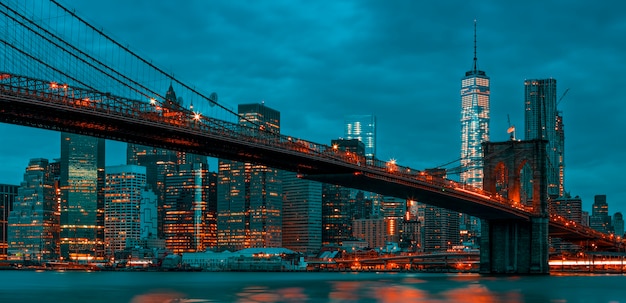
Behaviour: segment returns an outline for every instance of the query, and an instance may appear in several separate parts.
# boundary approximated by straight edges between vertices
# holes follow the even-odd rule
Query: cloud
[[[606,193],[616,209],[626,209],[626,199],[620,173],[626,169],[623,159],[626,145],[621,138],[626,125],[623,94],[626,45],[626,4],[620,2],[595,4],[534,1],[519,2],[481,1],[422,2],[416,1],[183,1],[130,1],[113,0],[104,2],[75,2],[67,6],[139,54],[202,92],[216,91],[225,107],[236,109],[237,104],[262,102],[281,112],[283,133],[325,144],[343,135],[343,117],[353,114],[375,114],[378,119],[378,152],[381,159],[396,158],[402,164],[421,169],[433,167],[457,159],[460,153],[460,80],[473,64],[473,20],[478,20],[478,67],[491,77],[491,140],[507,140],[508,119],[516,125],[520,138],[524,119],[523,83],[526,78],[557,78],[559,95],[570,89],[559,106],[564,115],[566,138],[566,189],[582,197],[587,210],[596,193]],[[21,162],[3,150],[4,159]],[[599,176],[597,182],[586,182],[589,175]]]

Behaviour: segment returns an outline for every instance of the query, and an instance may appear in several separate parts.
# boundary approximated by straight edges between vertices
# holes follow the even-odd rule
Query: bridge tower
[[[506,197],[518,206],[532,209],[533,214],[529,220],[483,220],[481,230],[480,272],[488,274],[549,274],[548,253],[548,225],[549,221],[548,206],[548,187],[546,163],[547,159],[546,149],[547,140],[516,141],[512,140],[504,142],[483,142],[484,162],[484,172],[483,189]],[[527,177],[530,185],[527,200],[532,201],[532,205],[523,205],[526,201],[522,195],[524,191],[523,184]],[[524,177],[523,170],[528,176]]]

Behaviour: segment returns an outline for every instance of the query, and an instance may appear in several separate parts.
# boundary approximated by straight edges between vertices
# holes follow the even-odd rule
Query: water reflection
[[[70,303],[83,302],[98,303],[103,302],[161,303],[221,302],[254,303],[290,302],[295,303],[324,302],[340,303],[357,302],[403,303],[420,302],[432,303],[451,302],[504,303],[557,302],[625,302],[623,287],[626,283],[626,276],[619,275],[571,276],[528,276],[512,277],[472,275],[379,273],[361,273],[355,274],[339,273],[212,273],[105,272],[95,273],[68,272],[64,273],[25,271],[0,271],[0,281],[4,282],[0,290],[0,302],[17,302],[24,303],[59,302]]]
[[[382,303],[411,302],[422,302],[433,303],[452,302],[493,303],[497,302],[516,303],[524,302],[522,295],[517,291],[509,290],[497,293],[478,283],[477,277],[459,276],[452,276],[445,279],[430,281],[409,277],[398,279],[362,280],[350,281],[313,281],[306,287],[295,286],[291,285],[283,287],[280,283],[269,283],[265,285],[247,285],[230,294],[213,289],[212,294],[208,296],[204,292],[204,298],[188,299],[182,294],[177,292],[157,291],[136,296],[130,303],[172,303],[195,302],[227,302],[250,303],[267,303],[290,302],[294,303],[317,302],[378,302]]]
[[[174,302],[174,300],[179,300],[185,297],[181,294],[173,292],[160,291],[156,291],[156,292],[145,294],[138,295],[134,297],[131,301],[131,303],[167,303]]]

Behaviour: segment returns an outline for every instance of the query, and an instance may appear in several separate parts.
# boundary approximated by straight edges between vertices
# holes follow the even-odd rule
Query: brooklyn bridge
[[[486,142],[484,146],[485,179],[483,189],[474,188],[429,172],[375,159],[371,160],[329,145],[312,142],[276,132],[233,112],[219,102],[216,94],[205,94],[174,77],[111,38],[56,2],[52,1],[46,9],[53,10],[55,16],[66,19],[62,26],[56,27],[31,16],[20,8],[0,3],[3,23],[8,24],[0,37],[4,59],[0,70],[0,122],[80,134],[119,141],[141,144],[231,160],[251,162],[298,173],[300,177],[405,199],[409,199],[463,213],[483,219],[480,258],[481,273],[548,273],[549,237],[560,238],[588,249],[615,250],[622,246],[623,242],[549,212],[545,162],[545,140]],[[194,100],[197,109],[199,103],[209,104],[213,114],[204,114],[194,109],[193,104],[182,105],[170,102],[159,92],[168,83],[178,85],[185,100]],[[533,171],[533,191],[532,204],[521,201],[519,191],[519,163],[529,163]],[[496,164],[508,167],[507,195],[496,189]],[[76,32],[83,32],[93,36],[97,44],[76,43]]]

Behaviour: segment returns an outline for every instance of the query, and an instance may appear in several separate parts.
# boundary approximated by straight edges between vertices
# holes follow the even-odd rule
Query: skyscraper
[[[623,216],[621,212],[616,212],[613,217],[613,231],[615,235],[616,236],[622,238],[624,237],[624,221]]]
[[[365,157],[372,160],[376,155],[376,117],[373,115],[350,115],[345,117],[345,134],[344,132],[345,139],[357,139],[365,144]]]
[[[169,173],[176,171],[176,167],[178,162],[178,156],[177,152],[164,149],[129,143],[127,146],[127,165],[137,165],[146,167],[147,186],[157,195],[157,214],[158,218],[157,227],[157,237],[163,239],[164,237],[162,224],[164,216],[165,186],[165,176]]]
[[[445,251],[460,244],[460,221],[459,223],[460,213],[443,208],[430,205],[426,205],[424,209],[423,240],[422,247],[423,251],[428,252]],[[446,173],[445,169],[428,169],[426,173],[439,177],[446,178]]]
[[[461,82],[461,143],[460,162],[461,168],[459,182],[478,188],[483,188],[483,158],[482,143],[489,140],[490,108],[490,79],[484,71],[478,69],[477,61],[476,32],[476,21],[474,21],[474,53],[472,69],[466,72]],[[454,221],[460,222],[466,235],[480,235],[480,220],[464,214],[453,213],[446,210],[432,209],[437,213],[444,212],[446,214],[439,219],[449,218]],[[424,236],[427,237],[429,226],[424,222]],[[442,226],[451,226],[452,222],[441,222]],[[474,239],[466,239],[471,243]]]
[[[211,207],[209,198],[211,189],[208,168],[207,164],[197,163],[180,165],[178,172],[169,173],[165,178],[165,212],[163,224],[166,248],[176,253],[204,251],[208,249],[214,249],[215,240],[213,231],[216,227],[212,224],[215,213],[210,213]]]
[[[16,185],[0,184],[0,260],[7,259],[7,252],[8,244],[7,240],[8,236],[8,220],[10,212],[13,208],[14,201],[17,194],[18,186]]]
[[[146,239],[151,235],[156,237],[156,223],[157,199],[155,194],[147,189],[146,174],[146,168],[142,166],[131,165],[107,166],[104,192],[105,198],[104,208],[105,218],[105,240],[106,246],[105,255],[110,256],[140,244],[142,239]]]
[[[559,197],[563,197],[565,194],[564,183],[565,185],[564,179],[565,175],[564,171],[565,167],[564,161],[565,151],[565,136],[564,129],[563,116],[561,111],[557,111],[556,122],[556,144],[555,144],[558,167],[557,169],[558,177],[558,193]]]
[[[218,244],[220,248],[232,250],[255,247],[282,247],[282,187],[279,170],[262,165],[220,159],[218,163]],[[261,126],[267,131],[280,133],[280,112],[261,104],[242,104],[238,106],[241,125],[257,129]]]
[[[373,215],[373,207],[371,198],[366,197],[366,193],[359,190],[352,189],[337,185],[324,183],[322,186],[322,244],[339,244],[353,237],[352,226],[353,219],[360,219],[371,218]],[[342,151],[348,151],[362,156],[365,152],[365,144],[359,139],[354,138],[352,139],[340,139],[331,141],[331,145]]]
[[[61,133],[60,187],[61,193],[60,207],[61,241],[60,246],[61,256],[66,260],[76,261],[81,260],[100,259],[104,257],[104,191],[103,193],[105,174],[105,140],[103,139],[68,133]]]
[[[592,213],[590,217],[590,226],[591,228],[601,232],[608,233],[611,231],[611,217],[609,216],[607,200],[606,199],[606,195],[594,195],[594,202],[592,206]]]
[[[482,189],[483,181],[483,153],[481,144],[489,140],[490,104],[490,79],[484,71],[478,70],[477,64],[476,45],[476,21],[474,24],[474,51],[473,66],[472,70],[466,72],[461,84],[461,149],[460,162],[462,169],[460,176],[460,182]]]
[[[344,120],[344,140],[341,144],[351,144],[349,140],[355,139],[363,143],[364,147],[364,155],[370,164],[376,156],[376,148],[377,130],[376,117],[373,115],[347,115]],[[367,201],[371,201],[372,210],[372,214],[376,216],[380,215],[381,204],[383,199],[383,196],[370,192],[363,192],[364,197]],[[351,146],[345,145],[346,150],[350,150]],[[357,193],[355,190],[353,194]]]
[[[149,187],[157,196],[158,220],[157,235],[160,240],[165,238],[163,225],[165,213],[165,176],[171,173],[177,172],[179,165],[190,163],[200,163],[207,164],[206,156],[202,156],[153,147],[129,143],[127,146],[127,164],[145,166],[146,168],[147,183]],[[182,100],[177,97],[171,83],[165,95],[164,107],[172,108],[176,109],[182,106]]]
[[[555,198],[563,194],[560,172],[562,168],[564,137],[562,119],[557,111],[556,88],[556,79],[550,78],[548,79],[533,79],[525,81],[525,140],[535,140],[533,139],[547,140],[547,169],[548,193],[550,197]]]
[[[30,160],[22,181],[18,190],[13,209],[9,217],[9,231],[8,235],[9,243],[8,254],[15,256],[21,256],[25,259],[38,260],[46,260],[58,258],[59,223],[55,181],[56,177],[51,169],[47,159],[36,158]]]
[[[314,181],[298,178],[296,173],[283,171],[282,180],[282,185],[284,198],[283,207],[283,233],[282,237],[283,247],[306,254],[313,254],[318,252],[322,244],[322,183]]]

